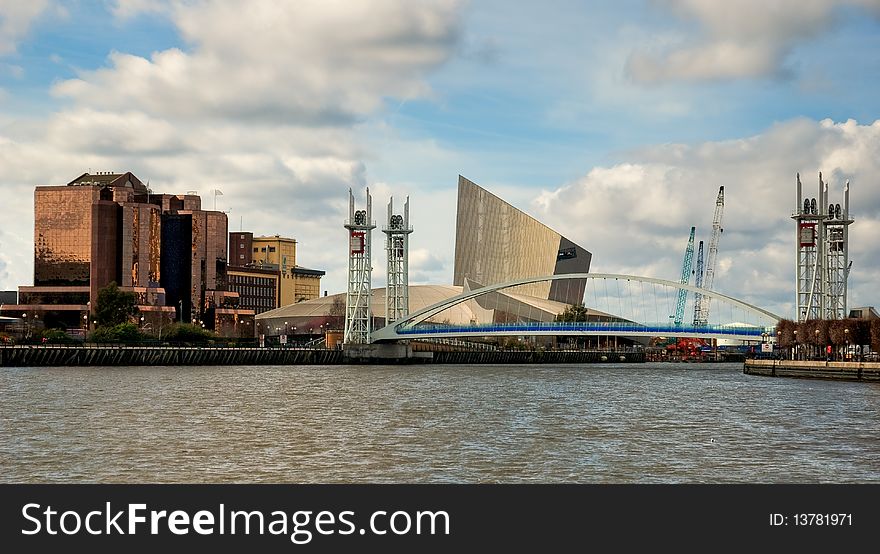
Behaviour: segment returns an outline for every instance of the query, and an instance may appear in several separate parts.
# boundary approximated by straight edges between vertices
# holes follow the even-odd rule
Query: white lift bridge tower
[[[344,225],[349,234],[349,254],[348,285],[346,299],[346,314],[343,340],[345,344],[367,344],[371,342],[371,297],[371,231],[377,226],[371,217],[371,196],[367,187],[366,194],[366,209],[355,210],[354,196],[349,189],[350,209],[349,218]]]
[[[386,234],[387,270],[386,301],[385,311],[386,325],[406,316],[409,312],[408,277],[408,264],[409,236],[413,231],[409,224],[409,198],[407,197],[404,207],[403,215],[393,214],[393,197],[389,201],[387,214],[388,218],[386,226],[382,231]]]
[[[824,180],[820,171],[816,198],[803,197],[801,179],[797,174],[797,206],[792,218],[796,223],[796,284],[797,316],[799,322],[811,319],[844,319],[847,314],[847,284],[850,267],[848,251],[848,226],[854,222],[849,216],[849,181],[844,185],[844,206],[829,202],[828,185]]]

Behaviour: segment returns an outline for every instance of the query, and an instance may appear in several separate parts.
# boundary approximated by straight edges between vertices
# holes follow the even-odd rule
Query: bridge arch
[[[631,283],[658,285],[676,291],[683,289],[735,307],[763,322],[762,326],[768,334],[781,318],[772,312],[722,293],[703,289],[695,286],[656,278],[622,274],[600,273],[577,273],[525,278],[482,287],[467,291],[407,315],[404,319],[396,321],[373,333],[373,340],[380,341],[402,339],[413,335],[413,329],[432,317],[455,305],[492,293],[519,286],[550,281],[583,279],[596,281],[602,280],[625,281]],[[533,332],[520,329],[509,334],[618,334],[632,336],[657,335],[661,332],[635,329],[629,329],[614,333],[609,330],[569,329],[567,333],[565,329],[542,328]],[[699,333],[668,327],[663,334],[674,336],[694,336]],[[706,329],[705,336],[737,336],[736,332],[720,332],[716,330]],[[463,328],[456,336],[473,336],[481,334],[479,329],[475,328],[471,331]],[[487,334],[506,334],[502,331],[484,333]],[[652,325],[652,329],[658,326]]]

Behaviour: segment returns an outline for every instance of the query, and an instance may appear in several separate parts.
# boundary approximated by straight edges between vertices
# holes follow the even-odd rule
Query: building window
[[[269,246],[268,249],[269,247],[269,252],[275,252],[276,250],[277,249],[273,246]]]
[[[245,258],[244,254],[240,254],[240,259],[244,259]]]
[[[260,252],[266,252],[266,247],[261,247],[260,250]]]
[[[254,253],[257,253],[258,252],[258,248],[256,247],[254,247],[253,250]]]
[[[242,243],[240,243],[240,249],[244,249],[244,244]]]

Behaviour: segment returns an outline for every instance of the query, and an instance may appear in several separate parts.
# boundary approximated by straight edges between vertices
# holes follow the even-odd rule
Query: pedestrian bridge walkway
[[[583,273],[535,277],[470,290],[413,313],[373,333],[372,340],[376,342],[423,338],[452,337],[585,335],[590,336],[650,337],[656,336],[751,340],[759,341],[775,335],[775,327],[781,317],[759,307],[722,293],[656,278],[617,274]],[[536,310],[532,304],[515,300],[534,293],[536,284],[554,282],[556,287],[570,285],[583,290],[583,305],[591,310],[584,321],[556,321],[544,311]],[[464,302],[473,302],[484,307],[491,304],[494,323],[449,324],[444,321],[444,312]],[[687,295],[686,313],[692,314],[696,296],[703,296],[703,302],[711,301],[710,317],[705,323],[693,324],[688,321],[676,325],[673,319],[680,294]]]

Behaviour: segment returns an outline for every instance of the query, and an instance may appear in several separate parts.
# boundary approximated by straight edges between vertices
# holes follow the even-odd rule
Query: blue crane
[[[694,248],[695,227],[691,227],[689,239],[687,245],[683,262],[680,283],[683,284],[688,284],[690,279]],[[677,327],[682,324],[687,295],[687,290],[682,288],[678,292],[678,297],[674,322]]]

